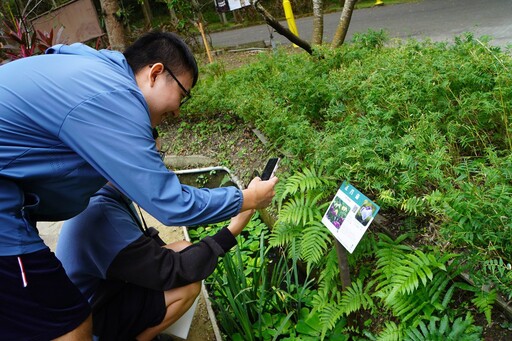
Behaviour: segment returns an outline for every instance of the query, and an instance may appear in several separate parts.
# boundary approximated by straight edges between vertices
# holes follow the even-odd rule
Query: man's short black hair
[[[168,32],[152,31],[143,35],[124,51],[125,58],[135,74],[143,68],[156,63],[162,63],[172,71],[177,76],[187,72],[191,72],[193,79],[192,87],[196,84],[198,76],[198,70],[197,63],[193,54],[187,45],[178,35]]]

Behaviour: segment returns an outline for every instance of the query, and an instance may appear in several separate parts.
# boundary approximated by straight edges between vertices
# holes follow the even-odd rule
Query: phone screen
[[[278,164],[280,160],[279,158],[270,158],[265,167],[261,176],[262,181],[263,180],[267,180],[273,177],[276,170],[278,166]]]

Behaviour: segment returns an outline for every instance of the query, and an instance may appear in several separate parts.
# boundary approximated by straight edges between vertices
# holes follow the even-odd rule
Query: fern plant
[[[375,339],[374,337],[373,340],[386,341],[402,341],[403,339],[403,335],[404,331],[402,330],[402,326],[392,321],[386,321],[384,324],[384,328]]]
[[[377,252],[377,268],[375,272],[376,277],[371,284],[375,284],[375,291],[374,296],[380,298],[385,306],[390,309],[394,316],[399,317],[403,323],[411,319],[424,318],[428,319],[436,312],[445,312],[456,285],[452,281],[457,272],[453,266],[447,271],[447,263],[455,258],[456,254],[439,255],[433,252],[426,254],[418,250],[413,250],[409,247],[399,243],[406,237],[402,237],[395,241],[384,235],[380,235],[381,240],[379,244],[380,248]]]
[[[491,317],[491,313],[493,308],[493,304],[494,304],[496,300],[497,294],[495,289],[488,292],[481,290],[476,293],[475,298],[471,300],[479,310],[484,313],[488,324],[491,324],[492,320]]]
[[[473,323],[473,319],[469,313],[464,318],[460,317],[455,319],[451,324],[447,315],[444,315],[442,319],[436,318],[431,318],[428,325],[421,321],[418,326],[409,328],[405,333],[404,340],[417,341],[477,341],[481,339],[481,327],[475,327]]]
[[[347,315],[360,309],[373,309],[375,305],[369,291],[370,288],[368,286],[364,287],[361,279],[357,279],[356,281],[352,283],[352,286],[346,289],[343,293],[341,301],[340,310],[343,313]]]
[[[483,273],[489,277],[496,285],[508,298],[509,300],[512,299],[512,264],[507,262],[499,256],[498,258],[485,261],[483,265]]]
[[[492,318],[491,314],[493,309],[493,306],[496,301],[497,295],[496,289],[484,290],[481,286],[480,288],[475,286],[464,283],[457,283],[457,287],[464,290],[474,293],[474,297],[471,301],[475,306],[479,312],[484,314],[488,324],[492,324]]]
[[[292,252],[298,252],[301,259],[307,263],[309,268],[313,265],[317,264],[324,258],[331,246],[332,242],[329,232],[320,222],[328,204],[327,200],[333,195],[332,190],[336,185],[332,180],[323,175],[322,167],[316,169],[312,167],[294,174],[276,185],[276,200],[279,211],[279,215],[269,240],[272,247],[287,247],[289,256]],[[293,243],[298,250],[289,248]]]

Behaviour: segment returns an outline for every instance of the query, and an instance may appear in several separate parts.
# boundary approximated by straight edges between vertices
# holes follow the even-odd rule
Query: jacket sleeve
[[[235,187],[230,187],[211,189],[201,189],[181,184],[175,173],[167,169],[157,153],[151,129],[148,110],[143,95],[133,90],[118,90],[100,94],[83,102],[72,110],[63,121],[59,134],[59,138],[127,196],[165,225],[183,225],[187,226],[224,221],[238,214],[242,206],[243,196],[241,191]]]
[[[223,228],[215,236],[207,237],[179,252],[162,247],[155,241],[147,236],[143,236],[133,242],[119,252],[110,265],[107,271],[107,279],[120,280],[151,289],[163,291],[182,286],[205,279],[214,271],[218,261],[218,257],[223,255],[236,244],[236,240],[227,228]]]

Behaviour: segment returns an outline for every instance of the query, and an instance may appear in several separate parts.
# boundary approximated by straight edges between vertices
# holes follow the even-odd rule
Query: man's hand
[[[242,210],[243,211],[250,209],[258,209],[267,207],[271,203],[273,198],[275,194],[274,187],[279,180],[276,176],[266,181],[262,181],[259,177],[255,177],[250,183],[247,189],[243,191],[244,196],[244,200]]]

